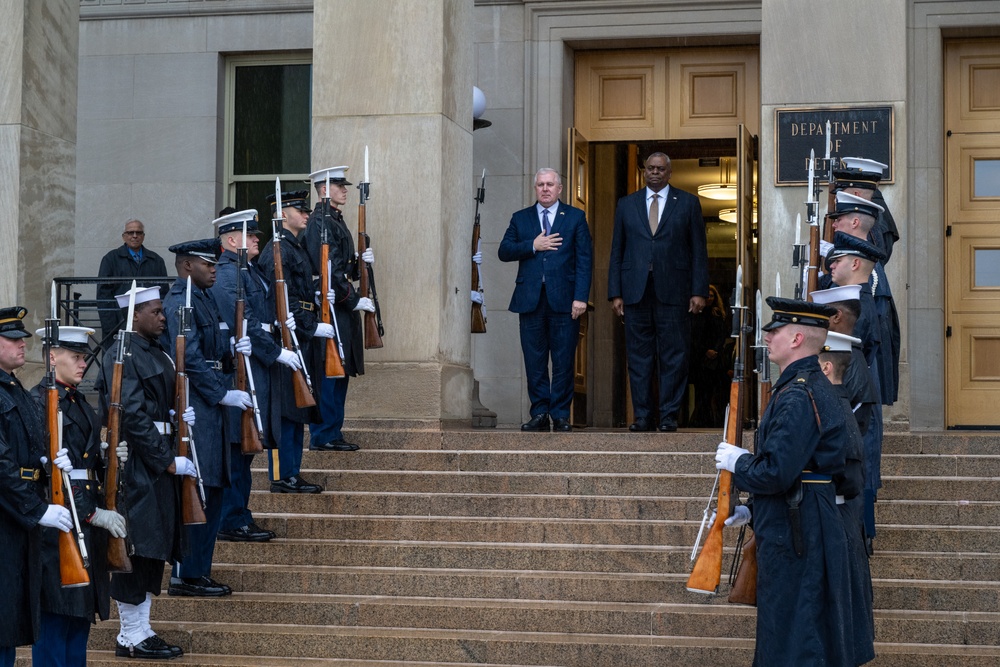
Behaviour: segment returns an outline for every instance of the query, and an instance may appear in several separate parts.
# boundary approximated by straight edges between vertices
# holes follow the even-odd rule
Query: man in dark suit
[[[677,417],[686,383],[690,342],[690,316],[704,310],[709,286],[707,264],[706,233],[699,200],[695,195],[670,187],[671,165],[669,157],[662,153],[654,153],[646,159],[644,173],[646,187],[619,200],[616,210],[609,267],[608,296],[614,310],[625,322],[627,359],[635,421],[629,427],[632,432],[654,430],[652,377],[658,368],[659,388],[659,431],[676,431]]]
[[[509,310],[519,314],[521,342],[525,363],[531,420],[521,426],[523,431],[549,431],[550,417],[555,431],[570,431],[569,412],[574,383],[574,360],[579,331],[579,317],[586,312],[590,289],[592,262],[592,242],[584,211],[559,202],[562,186],[559,174],[554,169],[542,168],[535,175],[536,204],[515,213],[499,247],[498,256],[501,261],[519,261],[519,268]],[[551,381],[548,370],[550,356],[552,367]]]

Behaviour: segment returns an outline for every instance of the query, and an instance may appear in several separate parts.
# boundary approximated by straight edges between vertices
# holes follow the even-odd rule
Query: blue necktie
[[[544,232],[546,236],[550,233],[549,213],[548,209],[543,209],[543,226]]]

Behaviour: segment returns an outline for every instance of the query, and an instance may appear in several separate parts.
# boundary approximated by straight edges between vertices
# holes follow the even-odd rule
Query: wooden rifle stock
[[[186,329],[183,325],[187,317],[183,312],[187,309],[182,309],[181,323],[175,342],[176,385],[175,402],[175,410],[178,418],[177,423],[178,455],[187,458],[191,457],[189,450],[190,426],[183,420],[182,416],[188,405],[185,356],[186,350]],[[197,479],[188,475],[183,475],[181,485],[182,517],[184,525],[206,524],[207,520],[197,486]]]
[[[321,309],[321,322],[333,325],[332,319],[335,315],[331,311],[331,305],[326,296],[331,287],[331,282],[329,256],[329,242],[324,242],[321,246],[321,284],[320,289]],[[329,378],[340,378],[347,377],[340,355],[337,343],[333,338],[327,338],[325,353],[325,375]]]
[[[483,311],[483,304],[472,302],[471,325],[471,333],[486,333],[486,321]],[[477,199],[477,210],[476,217],[473,229],[472,246],[472,252],[474,256],[479,250],[480,240],[480,222],[478,210],[478,197]],[[478,265],[472,261],[471,291],[480,291],[480,277]]]
[[[118,336],[119,348],[113,368],[107,428],[108,446],[108,460],[105,477],[105,509],[117,512],[117,499],[121,464],[116,452],[120,443],[121,391],[124,351],[129,334],[123,329]],[[107,559],[109,571],[114,572],[128,573],[132,571],[132,567],[125,538],[118,538],[109,534]]]
[[[384,347],[379,329],[376,313],[365,311],[363,315],[364,325],[364,349],[375,349]],[[370,298],[377,303],[376,299],[371,292],[371,281],[372,267],[359,258],[359,292],[361,296]],[[366,207],[364,201],[364,194],[358,210],[358,252],[362,253],[369,248],[369,238],[366,232]]]
[[[46,421],[49,437],[49,457],[52,467],[50,477],[50,503],[65,506],[66,502],[64,495],[62,472],[55,466],[56,453],[62,444],[59,442],[58,391],[55,384],[54,373],[52,371],[47,392]],[[90,579],[73,533],[58,530],[58,542],[61,583],[63,587],[77,587],[90,584]],[[46,357],[48,357],[48,346],[46,346]]]
[[[254,396],[254,405],[243,410],[241,414],[241,454],[250,455],[263,452],[262,436],[257,427],[255,411],[256,401]],[[243,270],[246,265],[246,250],[240,250],[241,257],[238,263],[237,290],[237,296],[235,304],[235,340],[239,340],[245,335],[245,287],[243,283]],[[235,388],[248,393],[248,366],[246,356],[237,351],[235,363]]]
[[[828,197],[828,213],[836,212],[836,189],[835,180],[833,176],[832,165],[829,174]],[[829,243],[833,243],[834,233],[833,226],[830,220],[826,219],[824,222],[823,239]]]
[[[295,352],[301,359],[301,355],[292,337],[292,333],[288,328],[285,322],[289,312],[287,291],[283,273],[280,239],[280,228],[276,228],[272,239],[277,313],[281,331],[282,345],[284,349]],[[296,406],[300,408],[312,407],[316,404],[303,368],[292,372],[293,392]]]
[[[820,258],[820,250],[819,246],[820,236],[818,225],[810,225],[810,245],[809,262],[807,278],[807,285],[806,300],[812,300],[807,296],[818,289],[818,274]]]

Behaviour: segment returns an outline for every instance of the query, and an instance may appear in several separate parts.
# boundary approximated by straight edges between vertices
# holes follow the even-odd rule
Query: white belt
[[[74,480],[95,480],[94,471],[91,469],[73,469],[68,474],[69,479]]]
[[[838,505],[846,504],[845,503],[845,499],[843,495],[837,495],[835,498],[837,506]]]
[[[273,333],[273,328],[271,324],[262,322],[260,325],[261,329],[269,333]]]
[[[168,422],[154,421],[153,423],[157,430],[161,435],[171,435],[173,432],[173,425]]]

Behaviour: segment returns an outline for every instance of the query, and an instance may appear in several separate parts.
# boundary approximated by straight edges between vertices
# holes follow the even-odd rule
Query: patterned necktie
[[[649,223],[651,234],[655,234],[658,226],[659,214],[659,208],[658,203],[659,195],[655,192],[652,196],[652,201],[649,208]]]
[[[545,235],[548,236],[550,232],[549,213],[548,209],[543,209],[543,227]]]

